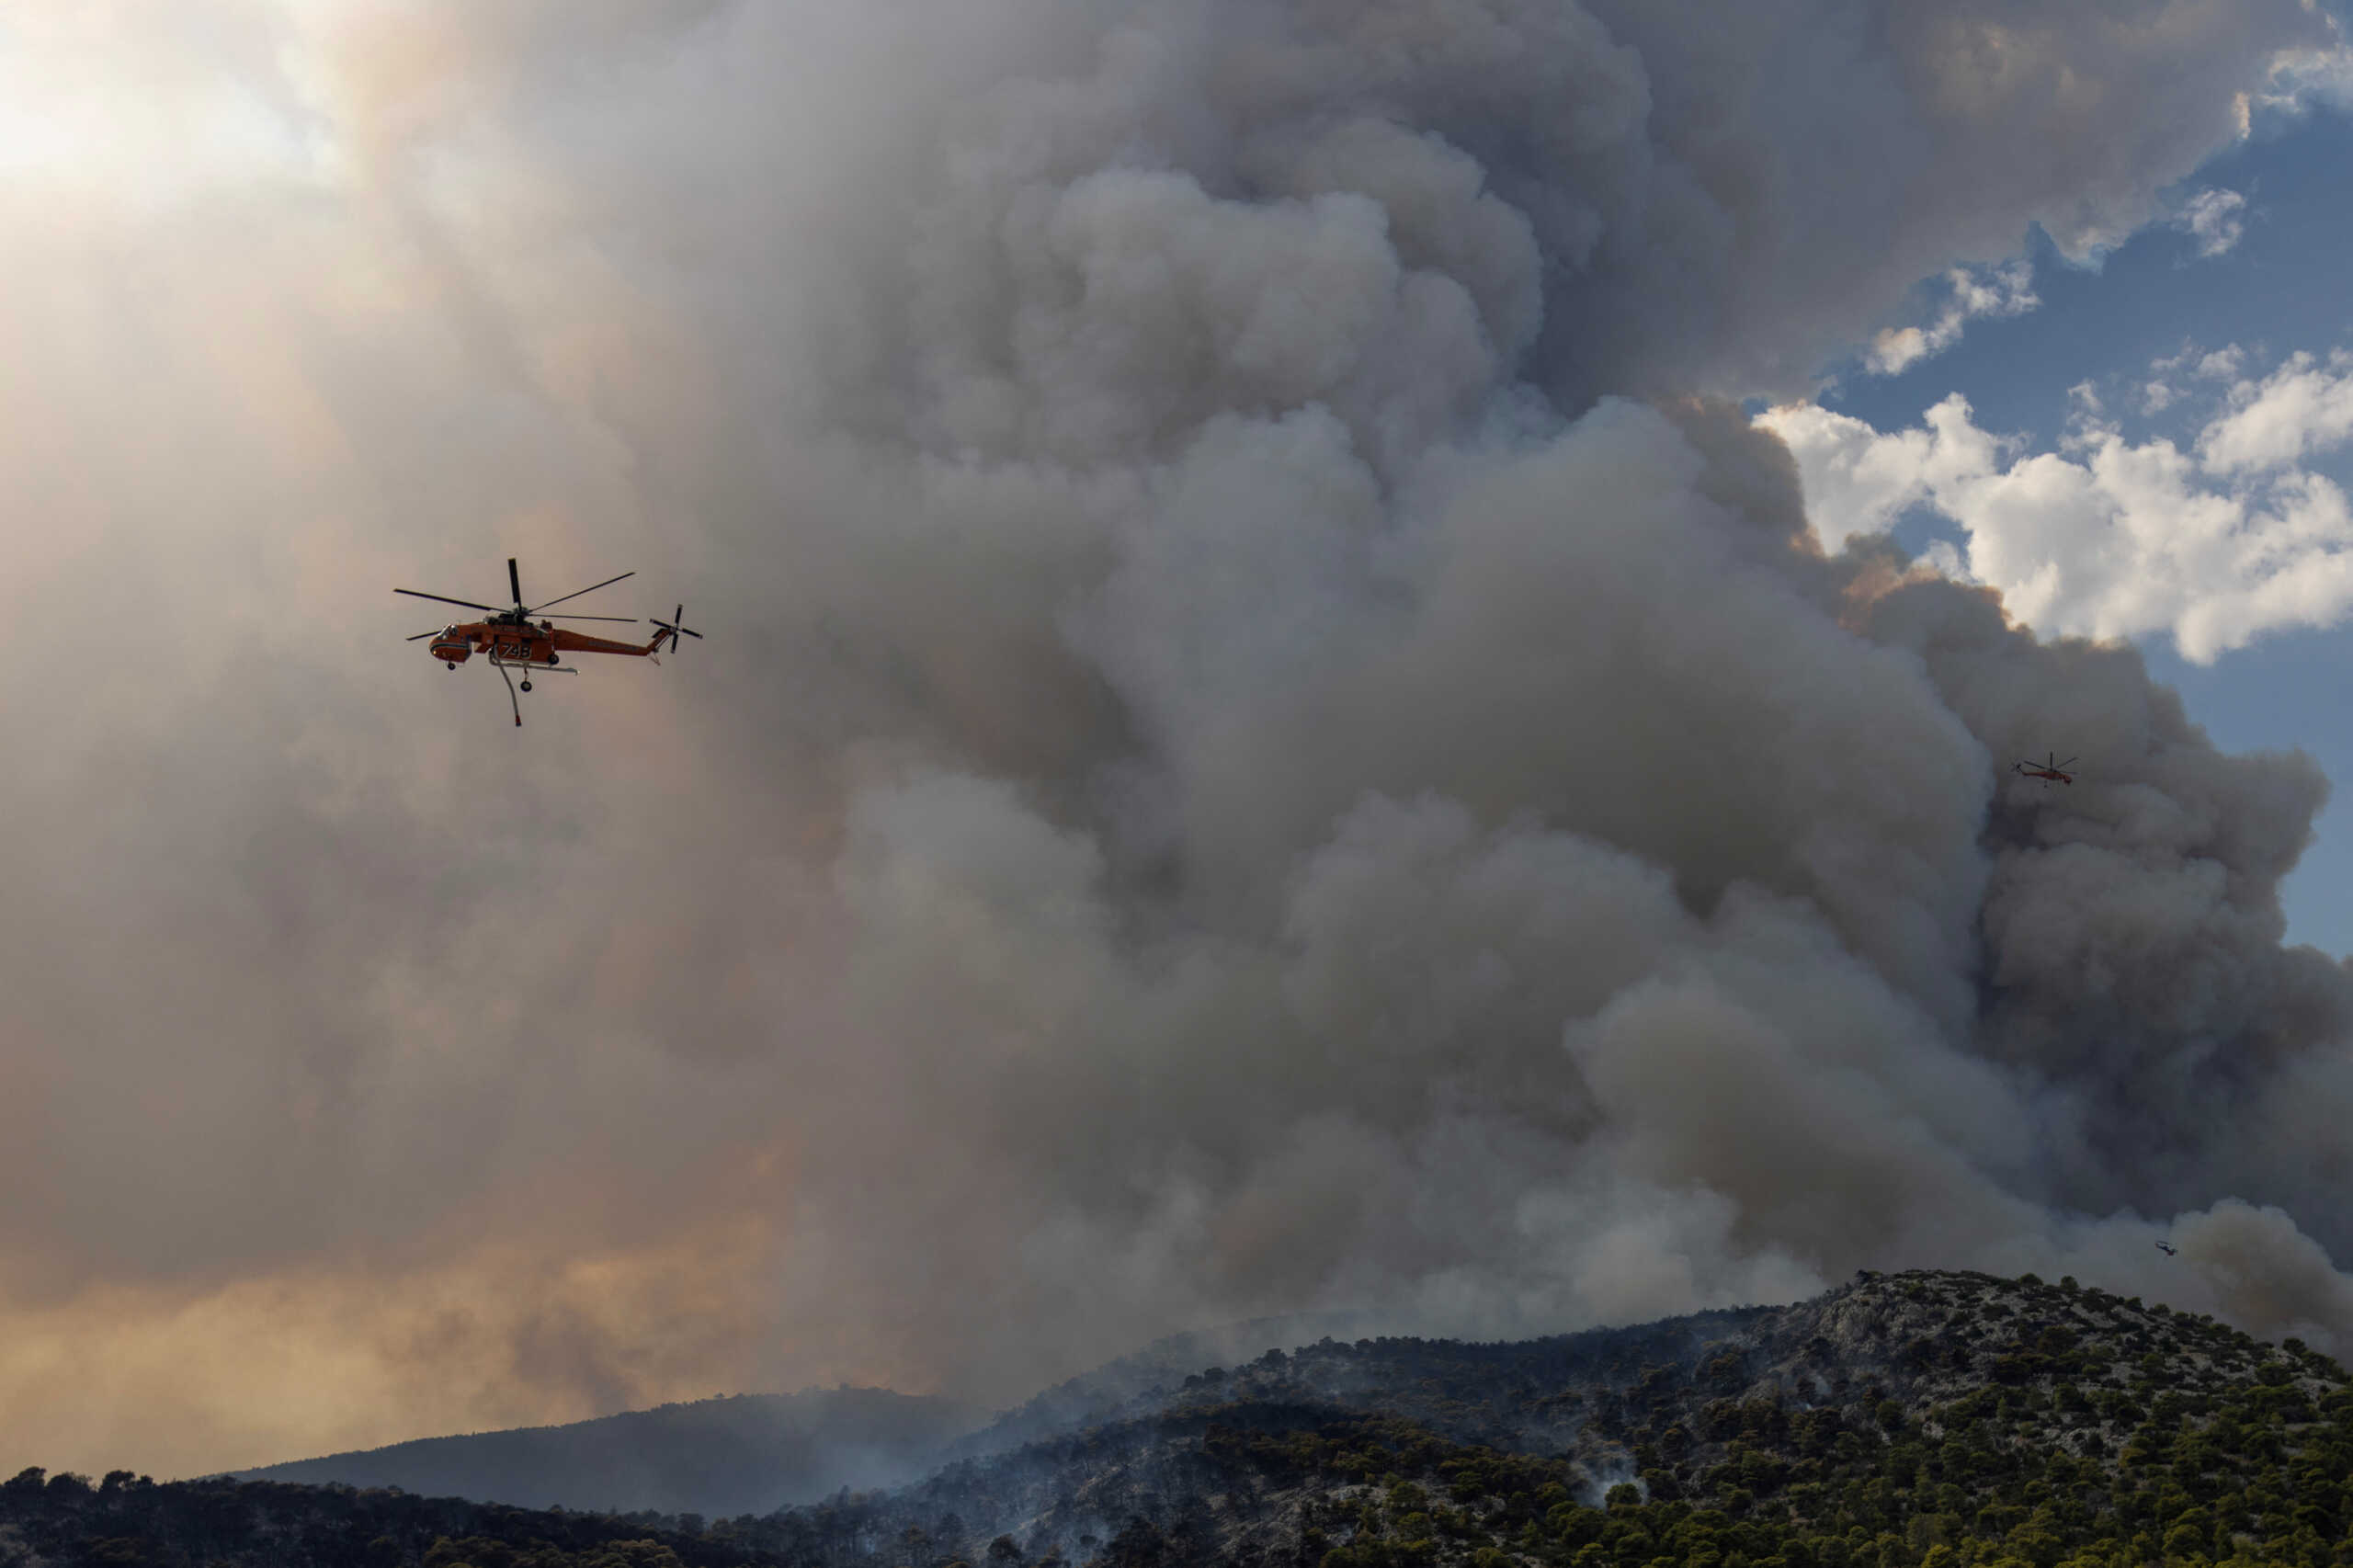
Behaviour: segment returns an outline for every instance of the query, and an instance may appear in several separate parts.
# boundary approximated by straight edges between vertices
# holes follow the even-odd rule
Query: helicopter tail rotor
[[[669,645],[674,651],[678,647],[681,635],[693,637],[702,641],[702,633],[683,626],[683,603],[675,608],[672,620],[665,621],[657,618],[649,618],[661,631],[656,634],[655,644],[658,649],[663,638],[666,636]]]

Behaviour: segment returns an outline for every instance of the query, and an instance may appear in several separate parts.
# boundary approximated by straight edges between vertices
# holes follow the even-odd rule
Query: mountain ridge
[[[2353,1562],[2353,1396],[2343,1367],[2291,1339],[2271,1346],[2209,1318],[2060,1281],[1918,1270],[1868,1276],[1791,1306],[1732,1308],[1629,1327],[1486,1345],[1400,1337],[1310,1344],[1155,1383],[1152,1357],[1080,1389],[1071,1403],[1093,1412],[1016,1446],[959,1457],[915,1483],[716,1520],[521,1510],[375,1491],[225,1482],[156,1486],[117,1473],[101,1484],[31,1471],[0,1486],[0,1568],[41,1562],[367,1568],[2344,1568]],[[1088,1392],[1127,1394],[1098,1411]]]
[[[512,1506],[687,1515],[760,1513],[828,1494],[847,1484],[870,1488],[915,1479],[946,1458],[946,1445],[983,1420],[983,1413],[946,1400],[845,1386],[789,1393],[725,1395],[569,1423],[422,1438],[228,1472],[233,1479],[385,1488]]]
[[[2138,1523],[2143,1471],[2211,1415],[2235,1442],[2254,1420],[2312,1430],[2324,1405],[2333,1420],[2305,1488],[2323,1500],[2273,1518],[2309,1568],[2353,1562],[2343,1527],[2353,1515],[2353,1399],[2341,1367],[2292,1340],[2272,1348],[2209,1318],[2037,1278],[1916,1271],[1872,1274],[1788,1308],[1734,1308],[1640,1326],[1486,1346],[1399,1338],[1277,1353],[1101,1426],[944,1472],[892,1496],[791,1510],[777,1519],[795,1561],[881,1562],[842,1552],[842,1539],[916,1531],[971,1550],[992,1528],[1027,1561],[1124,1561],[1322,1562],[1329,1568],[1449,1560],[1426,1506],[1434,1477],[1503,1469],[1554,1500],[1534,1514],[1586,1539],[1545,1538],[1532,1514],[1490,1490],[1458,1498],[1450,1527],[1467,1554],[1506,1549],[1499,1536],[1477,1541],[1482,1517],[1514,1526],[1518,1561],[1658,1568],[1654,1555],[1585,1559],[1554,1548],[1592,1546],[1622,1509],[1660,1506],[1747,1522],[1780,1512],[1784,1534],[1890,1511],[1832,1491],[1890,1483],[1904,1524],[1925,1517],[1927,1546],[2036,1524],[2030,1568],[2052,1568],[2048,1542],[2097,1532],[2094,1505],[2071,1522],[2003,1495],[1961,1513],[1995,1482],[2031,1500],[2032,1478],[1974,1459],[1985,1422],[1999,1419],[2002,1449],[2097,1495],[2116,1523]],[[1878,1545],[1868,1554],[1816,1553],[1802,1568],[1952,1568]],[[2188,1520],[2218,1550],[2249,1536],[2210,1515]],[[2180,1529],[2192,1509],[2163,1499],[2156,1522]],[[1580,1369],[1582,1387],[1554,1381]]]

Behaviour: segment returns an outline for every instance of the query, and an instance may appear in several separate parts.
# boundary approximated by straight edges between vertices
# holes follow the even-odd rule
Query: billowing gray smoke
[[[118,1116],[105,1157],[46,1151],[61,1217],[8,1221],[36,1280],[11,1310],[52,1335],[48,1366],[177,1340],[142,1325],[266,1320],[352,1365],[464,1367],[463,1392],[360,1434],[300,1410],[241,1426],[186,1394],[182,1449],[222,1462],[750,1382],[881,1378],[1001,1399],[1179,1327],[1318,1306],[1364,1307],[1407,1329],[1498,1335],[1791,1297],[1861,1265],[2076,1272],[2265,1333],[2353,1340],[2353,1283],[2333,1267],[2353,1106],[2353,980],[2310,949],[2281,949],[2279,881],[2325,783],[2306,758],[2221,756],[2127,650],[2038,643],[1997,603],[1882,554],[1813,547],[1793,463],[1724,399],[1790,390],[1885,323],[1917,278],[2011,251],[2030,221],[2074,250],[2127,232],[2232,132],[2281,51],[2335,46],[2294,0],[2158,5],[993,0],[900,7],[456,6],[277,23],[265,61],[339,151],[329,191],[240,213],[289,243],[234,246],[176,217],[188,304],[149,304],[188,343],[232,292],[270,360],[155,359],[166,387],[215,393],[165,482],[97,460],[148,393],[89,393],[91,514],[131,517],[138,551],[193,506],[217,544],[292,493],[329,531],[266,569],[307,605],[392,582],[463,594],[512,551],[567,585],[659,554],[712,637],[668,672],[597,671],[514,737],[494,701],[408,667],[262,676],[261,696],[202,660],[14,786],[21,808],[110,824],[10,848],[18,877],[54,891],[9,1049],[39,1072],[51,1113]],[[116,280],[142,263],[54,240],[0,267]],[[67,960],[100,931],[172,955],[119,983]],[[343,608],[249,625],[249,652],[291,653]],[[2013,756],[2079,753],[2073,787],[1996,772]],[[133,798],[161,756],[191,783]],[[80,591],[95,563],[60,555],[51,579]]]

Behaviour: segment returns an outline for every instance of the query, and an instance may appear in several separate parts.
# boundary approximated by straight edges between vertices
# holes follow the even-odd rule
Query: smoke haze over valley
[[[2126,645],[2040,640],[1999,602],[1869,539],[1824,553],[1788,446],[1749,418],[1905,322],[1920,278],[2010,257],[2032,223],[2079,259],[2154,222],[2200,161],[2346,62],[2341,25],[2295,0],[2078,5],[1506,0],[394,5],[152,1],[0,22],[0,428],[16,765],[0,776],[7,1010],[0,1025],[0,1463],[191,1473],[734,1391],[853,1382],[999,1406],[1165,1334],[1294,1311],[1364,1311],[1392,1332],[1516,1337],[1808,1295],[1865,1266],[2040,1270],[2351,1353],[2353,974],[2285,937],[2278,896],[2329,785],[2302,754],[2222,755]],[[429,625],[392,585],[491,598],[508,554],[537,598],[635,568],[592,608],[663,615],[679,598],[710,642],[532,696],[513,733],[483,671],[447,676],[397,639]],[[2084,758],[2069,788],[2005,771],[2052,748]]]

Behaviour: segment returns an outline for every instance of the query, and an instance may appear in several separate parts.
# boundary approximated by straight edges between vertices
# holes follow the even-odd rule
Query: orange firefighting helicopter
[[[2073,776],[2064,770],[2078,759],[2072,757],[2063,762],[2055,761],[2055,753],[2048,753],[2045,764],[2037,765],[2026,760],[2014,764],[2014,771],[2027,777],[2040,778],[2046,781],[2072,785]]]
[[[507,682],[516,725],[522,723],[511,666],[525,670],[519,689],[526,694],[532,689],[532,672],[579,673],[559,662],[564,653],[591,653],[653,658],[666,642],[675,649],[681,635],[701,638],[701,633],[682,626],[683,604],[677,607],[670,622],[649,617],[659,630],[644,646],[553,628],[551,619],[583,619],[634,623],[638,618],[567,614],[533,620],[554,604],[564,603],[634,575],[633,571],[532,608],[524,606],[516,558],[509,558],[509,578],[515,604],[511,609],[398,587],[395,593],[488,611],[486,620],[451,625],[406,638],[409,642],[432,638],[428,650],[452,670],[479,650]]]

